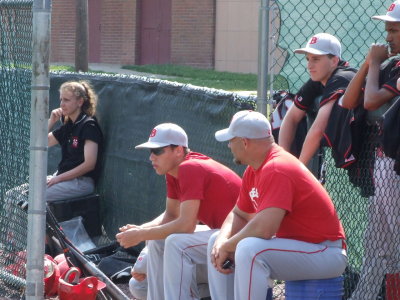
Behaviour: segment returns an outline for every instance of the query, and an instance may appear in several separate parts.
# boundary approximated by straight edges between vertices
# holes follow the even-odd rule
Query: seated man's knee
[[[147,243],[148,252],[151,253],[153,253],[155,251],[161,251],[165,248],[164,247],[165,240],[149,240]]]
[[[135,299],[141,300],[145,300],[147,297],[147,280],[139,281],[138,281],[133,278],[131,278],[129,282],[129,289],[132,295]]]
[[[215,232],[210,236],[208,243],[209,243],[209,245],[213,246],[215,242],[215,241],[218,236],[220,232],[219,230]]]
[[[237,245],[235,253],[235,263],[244,262],[252,259],[254,255],[255,250],[253,245],[254,241],[258,238],[250,237],[248,238],[242,239]]]
[[[182,242],[183,234],[172,234],[168,236],[165,241],[165,248],[168,249],[179,249],[183,248],[181,246]]]
[[[210,237],[208,241],[208,253],[210,254],[212,249],[213,249],[214,244],[216,239],[218,236],[220,232],[221,231],[217,231],[213,233]]]

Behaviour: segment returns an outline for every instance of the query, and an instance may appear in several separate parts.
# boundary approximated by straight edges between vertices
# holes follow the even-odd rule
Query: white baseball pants
[[[251,237],[244,239],[238,243],[235,254],[234,291],[234,297],[229,297],[229,291],[220,291],[220,289],[232,288],[233,284],[226,284],[226,280],[220,283],[220,275],[211,264],[209,259],[209,282],[211,295],[212,299],[225,300],[253,300],[266,299],[268,288],[273,286],[273,279],[286,280],[326,279],[340,276],[345,270],[347,263],[346,249],[342,249],[342,239],[334,242],[328,241],[318,244],[309,243],[295,240],[277,238],[269,239],[264,239]],[[216,235],[213,235],[210,239],[210,243],[214,243]],[[220,295],[228,295],[224,299]],[[230,277],[231,282],[234,278]]]
[[[368,222],[365,234],[364,243],[365,251],[360,276],[359,282],[351,297],[352,300],[376,299],[380,291],[385,274],[392,274],[400,271],[400,176],[395,173],[394,169],[394,159],[380,156],[376,156],[374,171],[375,195],[369,198],[368,218]]]
[[[207,265],[207,246],[209,237],[217,230],[209,230],[208,226],[202,225],[198,225],[195,232],[190,234],[172,234],[165,240],[158,240],[148,241],[148,262],[147,269],[148,291],[147,300],[196,300],[200,299],[200,294],[197,285],[201,278],[196,278],[196,265]],[[206,282],[207,275],[205,269],[204,280]]]

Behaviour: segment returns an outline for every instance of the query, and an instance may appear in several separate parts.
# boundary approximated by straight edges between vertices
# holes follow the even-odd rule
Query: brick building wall
[[[75,22],[76,18],[75,9],[75,1],[70,1],[56,0],[52,2],[51,29],[51,43],[50,62],[68,62],[70,63],[75,61]]]
[[[172,7],[171,40],[171,64],[187,65],[204,68],[214,68],[215,25],[215,0],[172,0]]]
[[[215,29],[215,0],[172,0],[171,25],[171,63],[206,68],[214,68]],[[140,11],[138,5],[140,0],[98,0],[97,5],[101,5],[101,20],[100,63],[133,64],[137,61],[139,37],[138,21]],[[52,7],[51,52],[50,62],[75,63],[75,26],[76,22],[75,1],[53,0]]]
[[[101,12],[101,40],[100,61],[103,63],[126,64],[135,64],[136,26],[136,0],[97,0],[102,3]],[[75,40],[76,20],[75,1],[54,0],[52,5],[51,38],[51,62],[75,63]]]
[[[124,64],[135,64],[136,28],[136,0],[103,0],[102,10],[101,39],[101,62],[105,63]]]

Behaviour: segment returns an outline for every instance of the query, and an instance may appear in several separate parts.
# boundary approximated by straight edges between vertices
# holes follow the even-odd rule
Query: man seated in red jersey
[[[215,136],[218,141],[227,141],[236,163],[248,165],[243,177],[241,189],[237,203],[226,219],[220,231],[212,236],[209,241],[209,256],[208,279],[212,298],[220,300],[266,299],[268,288],[272,286],[272,279],[289,280],[325,279],[341,276],[347,264],[347,258],[344,241],[345,234],[330,197],[323,187],[306,167],[296,158],[275,143],[271,131],[271,126],[264,115],[253,111],[240,111],[233,116],[229,128],[216,132]],[[225,268],[230,259],[234,264],[235,268]],[[220,284],[229,277],[230,284]]]
[[[235,204],[238,196],[241,183],[240,177],[231,169],[202,154],[190,151],[188,147],[188,138],[185,132],[180,126],[170,123],[164,123],[155,127],[151,132],[148,142],[136,146],[136,148],[146,148],[150,150],[150,160],[157,174],[165,175],[167,187],[166,209],[160,216],[149,222],[141,225],[125,225],[115,237],[123,247],[131,247],[147,239],[148,250],[147,259],[148,300],[154,300],[199,299],[196,280],[196,265],[207,265],[207,242],[212,233],[220,228],[225,218]],[[205,225],[196,225],[200,222]]]

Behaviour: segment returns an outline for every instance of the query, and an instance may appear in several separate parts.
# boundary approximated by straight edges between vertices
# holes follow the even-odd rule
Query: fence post
[[[88,0],[76,0],[76,20],[77,20],[76,24],[75,47],[75,71],[77,72],[81,71],[86,72],[88,71],[88,58],[89,54],[88,43]]]
[[[269,68],[268,64],[269,48],[269,16],[269,0],[261,0],[261,3],[259,13],[259,25],[258,32],[259,30],[258,47],[258,75],[257,98],[257,111],[265,115],[267,112],[267,103],[268,105],[267,96],[267,91],[268,89],[267,84],[268,72]]]
[[[29,182],[28,234],[27,232],[27,277],[25,294],[27,299],[43,299],[44,295],[44,259],[45,237],[45,201],[47,166],[47,125],[49,105],[49,66],[51,15],[51,0],[34,0],[32,10],[33,14],[32,37],[32,75],[31,98],[30,141]]]

